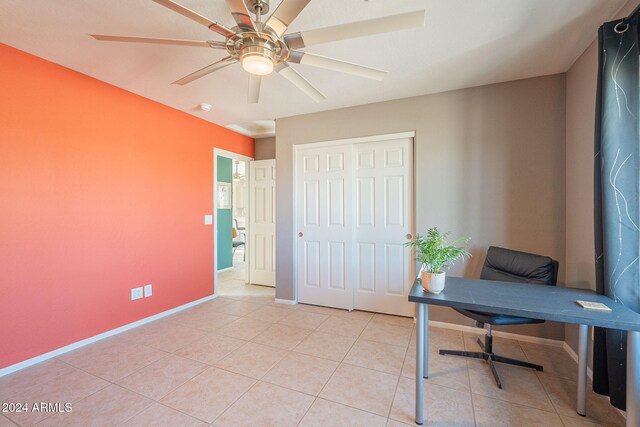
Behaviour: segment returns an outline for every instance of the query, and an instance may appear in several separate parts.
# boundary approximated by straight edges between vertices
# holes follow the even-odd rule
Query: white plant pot
[[[426,292],[437,294],[441,293],[445,286],[445,272],[433,273],[422,271],[421,274],[421,280],[423,288]]]

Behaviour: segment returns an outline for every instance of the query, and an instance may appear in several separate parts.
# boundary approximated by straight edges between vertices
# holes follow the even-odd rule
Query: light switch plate
[[[152,296],[152,284],[148,284],[144,286],[144,298]]]
[[[205,225],[211,225],[213,222],[213,215],[210,215],[208,214],[204,216],[204,221]]]

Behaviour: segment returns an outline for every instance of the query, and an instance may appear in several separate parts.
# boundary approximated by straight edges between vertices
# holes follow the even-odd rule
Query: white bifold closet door
[[[297,274],[299,302],[349,309],[357,309],[401,315],[413,316],[413,308],[407,299],[413,276],[411,252],[404,244],[412,231],[412,137],[386,140],[296,149],[296,174]]]
[[[271,286],[275,286],[275,160],[250,161],[249,172],[249,233],[248,237],[249,257],[249,283]]]
[[[300,302],[346,309],[351,309],[353,304],[352,275],[352,205],[351,146],[330,146],[297,152],[296,166],[297,180],[297,210],[296,214],[297,234],[297,241],[298,298]]]
[[[354,171],[356,186],[354,201],[356,218],[354,222],[355,240],[354,300],[356,309],[401,315],[412,316],[414,312],[413,304],[408,302],[408,293],[413,281],[413,273],[410,249],[404,243],[411,237],[412,169],[412,155],[411,138],[358,144],[354,145]]]

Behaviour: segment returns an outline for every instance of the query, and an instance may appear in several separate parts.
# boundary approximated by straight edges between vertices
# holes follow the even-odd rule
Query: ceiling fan
[[[240,162],[239,160],[235,160],[234,165],[235,163],[235,171],[232,176],[233,180],[240,180],[244,178],[245,176],[244,174],[239,172],[239,168]]]
[[[299,50],[313,45],[423,26],[425,17],[424,10],[289,34],[284,35],[290,24],[311,0],[283,0],[273,13],[263,22],[264,15],[269,12],[269,0],[225,0],[237,25],[232,29],[209,19],[171,0],[152,0],[157,3],[198,23],[223,36],[225,41],[202,41],[156,38],[91,35],[94,39],[105,41],[149,43],[203,47],[226,50],[229,55],[172,83],[184,85],[238,61],[249,74],[248,103],[258,103],[262,77],[275,71],[287,79],[316,102],[326,99],[322,94],[288,64],[292,63],[309,65],[372,79],[380,80],[386,75],[385,71],[322,56]],[[254,15],[255,19],[250,16],[250,9]]]

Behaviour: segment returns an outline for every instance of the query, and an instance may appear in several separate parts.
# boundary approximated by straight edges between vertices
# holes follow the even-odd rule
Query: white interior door
[[[355,239],[355,264],[354,275],[355,309],[409,316],[413,316],[413,306],[408,301],[408,295],[414,276],[410,250],[404,244],[412,230],[412,138],[404,138],[392,140],[354,144],[354,155],[355,195],[354,199],[355,217],[354,225]]]
[[[351,145],[296,150],[296,197],[297,203],[296,218],[298,302],[349,309],[353,309],[352,266],[352,196]]]
[[[275,159],[250,162],[249,207],[249,279],[250,283],[275,287]]]

